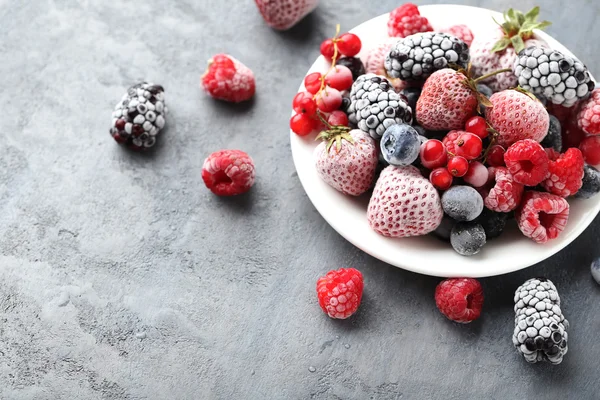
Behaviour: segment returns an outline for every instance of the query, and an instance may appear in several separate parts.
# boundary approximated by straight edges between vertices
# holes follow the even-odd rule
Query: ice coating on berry
[[[388,166],[382,172],[377,182],[369,203],[367,216],[370,226],[379,234],[390,237],[404,237],[425,235],[435,230],[441,222],[443,215],[439,194],[430,182],[422,176],[417,168],[412,166],[402,167]]]
[[[579,128],[588,134],[595,135],[600,135],[600,89],[595,89],[592,93],[590,98],[583,102],[576,118]]]
[[[263,18],[268,25],[277,30],[286,30],[290,28],[300,21],[305,16],[311,12],[317,7],[319,0],[254,0]]]
[[[393,10],[390,14],[388,22],[388,35],[391,37],[398,37],[402,38],[416,33],[432,31],[433,29],[425,17],[421,16],[417,6],[411,3],[406,3]]]
[[[247,153],[239,150],[222,150],[211,154],[205,159],[202,169],[202,177],[206,186],[215,194],[221,196],[227,196],[238,195],[246,192],[253,186],[255,179],[255,170],[253,161]]]
[[[392,91],[373,91],[368,93],[360,99],[353,103],[353,107],[356,113],[356,119],[358,128],[365,132],[370,134],[374,139],[380,139],[386,130],[386,129],[395,124],[411,124],[413,119],[413,112],[406,102],[404,97]]]
[[[480,252],[483,247],[486,243],[486,236],[485,231],[480,224],[473,222],[458,222],[453,228],[451,234],[450,241],[453,248],[458,254],[465,256],[472,256]]]
[[[213,98],[225,101],[236,102],[248,101],[255,93],[255,78],[253,72],[241,62],[230,55],[222,54],[217,54],[208,62],[208,68],[201,78],[201,84],[203,89]]]
[[[341,139],[341,147],[338,151],[335,141],[327,152],[328,141],[321,142],[315,149],[314,154],[318,174],[325,182],[335,189],[345,194],[355,196],[361,195],[368,190],[372,186],[376,169],[378,162],[377,149],[375,141],[360,130],[353,130],[348,133],[352,139],[352,143],[345,139]]]
[[[347,110],[349,121],[356,126],[358,117],[356,110],[357,101],[366,98],[370,95],[373,96],[378,95],[383,92],[393,91],[394,90],[388,79],[382,76],[368,73],[357,78],[353,84],[349,96],[351,103]]]
[[[522,184],[515,182],[513,177],[507,169],[503,167],[495,167],[488,170],[493,177],[492,186],[490,190],[483,189],[484,204],[489,209],[498,212],[508,212],[517,208],[520,204],[524,188]]]
[[[365,66],[366,72],[378,75],[385,75],[386,71],[384,63],[387,55],[391,49],[394,44],[397,43],[398,39],[393,37],[389,37],[391,38],[386,38],[380,43],[369,50],[366,57]]]
[[[483,227],[486,234],[486,238],[488,241],[492,239],[496,238],[500,236],[504,230],[508,217],[508,213],[500,213],[484,208],[481,214],[475,221]]]
[[[462,323],[469,323],[479,317],[483,306],[484,298],[483,288],[477,280],[470,278],[451,278],[440,282],[436,288],[435,293],[435,299],[436,305],[440,312],[449,319],[455,322]]]
[[[584,175],[582,179],[582,185],[578,192],[576,193],[575,197],[577,198],[588,199],[594,196],[600,192],[600,171],[594,167],[585,164],[584,169]]]
[[[362,274],[357,270],[353,268],[341,268],[339,269],[330,271],[324,276],[317,281],[316,289],[320,307],[329,317],[336,319],[346,319],[356,312],[361,302],[364,284]]]
[[[546,152],[539,143],[531,139],[525,139],[517,142],[508,148],[504,155],[505,165],[513,177],[514,181],[527,186],[534,186],[542,182],[546,177],[548,173],[549,158]]]
[[[437,31],[456,37],[464,42],[470,47],[474,39],[474,35],[468,26],[463,24],[458,25],[454,25],[446,28],[440,29]]]
[[[567,223],[569,214],[569,204],[564,198],[548,193],[529,191],[523,197],[522,204],[515,214],[518,226],[522,233],[533,240],[537,243],[545,243],[549,240],[557,238],[564,229]]]
[[[472,161],[469,165],[469,169],[466,174],[463,178],[465,182],[474,187],[477,188],[484,186],[487,182],[489,178],[489,173],[487,168],[480,162],[476,161]]]
[[[548,113],[542,104],[525,94],[515,90],[506,90],[495,94],[489,99],[494,106],[486,110],[486,118],[488,122],[499,134],[497,143],[506,148],[518,141],[524,139],[531,139],[538,142],[542,141],[548,131],[549,125],[549,117]]]
[[[547,178],[540,184],[550,193],[564,197],[568,197],[576,194],[582,186],[582,179],[584,175],[584,161],[583,156],[580,150],[576,148],[570,148],[564,154],[560,154],[550,149],[546,152],[551,155],[549,163]]]
[[[561,124],[558,118],[553,115],[549,115],[549,126],[548,131],[541,143],[542,147],[547,148],[551,148],[559,152],[562,150],[562,131]]]
[[[380,142],[381,152],[384,158],[390,165],[401,166],[406,166],[411,164],[418,158],[421,145],[420,135],[409,125],[402,124],[398,125],[393,125],[387,128]]]
[[[480,215],[484,207],[482,196],[473,188],[469,186],[456,185],[452,187],[443,194],[442,199],[442,206],[445,213],[456,221],[472,221]]]
[[[336,65],[341,65],[345,66],[351,70],[352,74],[353,80],[355,80],[360,76],[366,74],[365,66],[359,57],[341,57],[336,60]]]

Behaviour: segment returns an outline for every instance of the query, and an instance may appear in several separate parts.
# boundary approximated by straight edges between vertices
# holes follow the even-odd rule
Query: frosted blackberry
[[[336,65],[342,65],[348,67],[352,73],[353,77],[353,80],[357,80],[359,76],[365,74],[365,67],[360,58],[356,57],[342,57],[337,59]]]
[[[508,213],[498,213],[488,209],[489,208],[485,207],[479,217],[475,221],[483,227],[486,234],[486,239],[489,240],[499,237],[503,233],[508,217]]]
[[[473,188],[469,186],[456,185],[447,190],[442,197],[442,206],[446,214],[457,221],[471,221],[477,218],[481,213],[484,207],[483,197]]]
[[[547,48],[530,47],[521,51],[515,61],[513,70],[518,79],[519,86],[537,95],[541,95],[554,104],[570,107],[580,100],[588,97],[590,92],[594,89],[595,83],[586,67],[578,60],[565,55],[558,51]]]
[[[349,122],[355,125],[357,124],[356,109],[355,111],[356,101],[365,97],[371,92],[379,93],[383,92],[394,91],[393,87],[386,78],[375,74],[366,74],[358,77],[352,86],[350,93],[350,99],[351,103],[347,110]]]
[[[353,104],[355,112],[356,124],[363,132],[368,133],[375,139],[380,139],[386,129],[395,124],[411,124],[413,119],[412,110],[405,101],[405,97],[398,94],[393,91],[381,91],[376,90],[368,92],[363,98],[356,100]]]
[[[560,121],[553,115],[549,115],[549,127],[548,132],[540,144],[545,148],[552,148],[558,152],[561,152],[562,148],[562,130]]]
[[[584,175],[582,181],[582,186],[578,192],[575,195],[576,198],[588,199],[594,196],[600,192],[600,171],[594,167],[585,164],[584,169]]]
[[[470,58],[468,44],[455,37],[444,33],[426,32],[412,35],[399,40],[391,49],[386,58],[384,63],[387,73],[390,77],[405,80],[422,81],[438,70],[446,68],[453,64],[466,68]]]
[[[529,363],[534,363],[541,361],[548,361],[553,364],[560,364],[568,349],[568,331],[569,323],[564,317],[560,308],[560,299],[553,283],[545,278],[535,278],[527,281],[515,291],[515,327],[512,340],[514,345]]]
[[[162,86],[144,82],[131,86],[120,102],[116,105],[112,115],[113,119],[110,131],[111,136],[120,144],[124,144],[133,149],[139,150],[152,147],[156,142],[156,138],[160,131],[164,126],[166,121],[165,117],[168,111],[164,101],[164,90]]]
[[[450,239],[451,245],[456,252],[464,256],[471,256],[479,253],[482,248],[486,243],[486,235],[483,227],[479,224],[471,222],[458,222],[452,229]]]

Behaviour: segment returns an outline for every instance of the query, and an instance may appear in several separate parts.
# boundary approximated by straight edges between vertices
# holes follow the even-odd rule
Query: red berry
[[[469,163],[467,159],[461,156],[452,157],[448,162],[447,168],[450,173],[451,174],[456,177],[463,177],[467,172],[469,167]]]
[[[449,171],[445,168],[441,167],[434,170],[430,173],[429,180],[437,189],[442,190],[446,190],[450,188],[453,182],[453,178]]]
[[[600,164],[600,136],[591,136],[584,139],[581,143],[579,147],[582,153],[586,163],[592,165],[596,165]]]
[[[341,93],[337,89],[326,87],[325,89],[317,94],[316,99],[318,108],[323,112],[329,113],[340,108],[343,100]]]
[[[447,154],[446,149],[444,145],[441,141],[433,139],[427,141],[421,145],[420,156],[421,164],[426,168],[433,170],[433,169],[445,166],[447,162]]]
[[[534,186],[539,184],[546,178],[548,171],[549,158],[547,154],[540,144],[534,140],[530,139],[525,139],[516,142],[507,149],[504,158],[507,168],[513,177],[514,181],[528,186]]]
[[[487,183],[489,176],[488,169],[481,163],[477,161],[474,161],[470,163],[468,171],[463,178],[467,183],[476,188],[482,187]]]
[[[331,61],[335,53],[335,48],[336,44],[334,43],[333,39],[326,39],[321,43],[320,47],[320,51],[323,56],[328,60]]]
[[[442,141],[445,146],[448,153],[448,158],[451,158],[457,155],[457,145],[458,139],[461,134],[465,133],[464,131],[452,130],[445,135]]]
[[[587,136],[584,131],[580,129],[575,121],[570,121],[566,123],[566,124],[562,132],[562,139],[563,149],[574,147],[578,147],[581,143]]]
[[[313,95],[317,93],[321,88],[322,80],[322,74],[319,72],[315,72],[306,76],[304,82],[305,87],[308,92],[313,94]]]
[[[331,87],[341,91],[349,89],[353,83],[353,78],[351,70],[348,67],[341,65],[336,66],[328,72],[325,78],[326,84]]]
[[[304,114],[296,114],[290,118],[290,127],[293,132],[300,136],[304,136],[310,134],[315,128],[315,120],[311,119],[311,118]]]
[[[346,319],[356,312],[360,304],[364,286],[362,273],[354,268],[341,269],[329,271],[325,276],[318,279],[316,287],[319,304],[322,310],[330,317],[336,319]]]
[[[455,155],[464,157],[468,160],[473,160],[479,157],[482,151],[483,145],[482,141],[480,137],[472,133],[467,132],[460,135],[455,143],[456,147],[456,151]]]
[[[550,159],[547,177],[540,183],[548,192],[559,196],[566,197],[576,194],[582,186],[582,179],[584,175],[584,158],[581,151],[576,148],[570,148],[564,154],[560,154],[553,149],[545,149]]]
[[[238,150],[221,150],[209,155],[204,162],[202,170],[202,178],[206,186],[215,194],[221,196],[229,196],[241,194],[246,192],[251,188],[254,183],[255,177],[255,170],[253,161],[246,152]]]
[[[348,119],[347,114],[340,110],[336,110],[331,113],[328,118],[327,121],[330,125],[335,126],[348,126],[349,122]]]
[[[476,319],[480,316],[484,300],[484,296],[482,286],[477,280],[470,278],[452,278],[440,282],[436,288],[435,293],[435,297],[436,305],[442,314],[446,316],[450,320],[461,323],[468,323]]]
[[[305,114],[311,118],[317,112],[317,107],[312,95],[307,92],[299,92],[294,98],[292,103],[294,111],[299,114]]]
[[[391,12],[388,22],[388,35],[392,37],[400,37],[402,38],[416,33],[433,31],[433,29],[426,18],[421,16],[417,6],[411,3],[406,3]]]
[[[507,169],[503,167],[493,167],[488,169],[491,180],[491,189],[482,189],[483,193],[485,207],[493,211],[500,212],[508,212],[513,210],[519,206],[524,189],[523,185],[514,181],[513,177]]]
[[[563,198],[552,194],[533,191],[525,192],[522,205],[515,213],[516,220],[519,228],[523,234],[538,243],[544,243],[551,239],[556,239],[564,229],[567,223],[569,214],[569,203]]]
[[[600,135],[600,89],[595,89],[589,98],[583,102],[576,118],[579,128],[588,134],[595,135]]]
[[[480,116],[475,116],[466,121],[465,127],[465,131],[472,133],[483,139],[487,137],[489,133],[487,130],[488,128],[487,124],[484,118]]]
[[[246,66],[231,56],[223,54],[217,54],[209,62],[208,68],[201,78],[201,84],[204,90],[212,97],[221,100],[233,102],[240,102],[248,100],[255,94],[255,78],[253,72]]]
[[[487,162],[490,166],[497,167],[505,167],[504,157],[505,151],[504,147],[497,145],[493,145],[490,149],[487,156]]]
[[[344,55],[348,57],[353,57],[359,53],[361,49],[362,45],[360,38],[356,35],[351,33],[345,33],[340,36],[337,43],[339,52]]]
[[[461,25],[455,25],[448,28],[442,29],[438,31],[440,32],[447,33],[460,39],[464,42],[470,47],[474,39],[474,35],[470,29],[467,25]]]

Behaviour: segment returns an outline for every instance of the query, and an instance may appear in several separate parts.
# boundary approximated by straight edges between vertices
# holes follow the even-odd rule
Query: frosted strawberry
[[[504,21],[499,28],[495,27],[489,32],[477,35],[470,46],[471,61],[474,77],[481,77],[499,69],[512,68],[519,52],[529,46],[548,47],[544,41],[533,38],[533,29],[542,29],[551,24],[547,21],[538,22],[539,6],[524,14],[511,8],[504,15]],[[517,77],[511,72],[506,72],[488,78],[482,81],[495,92],[503,90],[517,86]]]
[[[412,166],[402,167],[388,166],[382,172],[377,182],[369,203],[367,216],[370,226],[381,235],[391,237],[405,237],[425,235],[435,230],[440,224],[444,214],[438,192],[430,182],[420,174],[419,170]]]
[[[208,61],[208,68],[201,78],[201,85],[206,92],[212,97],[221,100],[233,102],[239,102],[249,100],[255,94],[255,80],[253,72],[241,62],[231,56],[224,54],[218,54]]]
[[[321,133],[318,138],[324,140],[315,149],[314,155],[318,174],[325,182],[337,190],[348,195],[357,196],[362,194],[372,187],[378,160],[376,143],[371,137],[360,130],[353,130],[339,125]]]
[[[314,10],[318,4],[318,0],[254,0],[261,14],[268,25],[275,29],[282,30],[286,30],[292,27],[308,14]]]
[[[468,26],[463,24],[455,25],[442,29],[439,30],[439,32],[447,33],[460,39],[464,42],[470,47],[474,39],[474,35]]]
[[[486,117],[487,121],[497,132],[497,143],[506,148],[518,141],[524,139],[530,139],[541,142],[548,132],[549,124],[549,117],[548,113],[542,104],[535,96],[530,93],[518,90],[504,90],[491,96],[490,101],[493,106],[486,110]]]

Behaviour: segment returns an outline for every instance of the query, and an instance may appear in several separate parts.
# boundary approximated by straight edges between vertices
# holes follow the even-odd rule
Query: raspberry
[[[581,151],[576,148],[570,148],[562,155],[552,149],[546,149],[550,159],[547,179],[542,182],[542,186],[550,193],[563,197],[567,197],[576,194],[582,185],[582,180],[584,173],[584,159]]]
[[[527,191],[523,197],[522,206],[517,210],[515,214],[518,226],[523,234],[538,243],[544,243],[551,239],[556,239],[564,229],[567,223],[569,212],[569,203],[563,198],[552,194],[533,191]]]
[[[320,307],[330,317],[336,319],[346,319],[356,312],[360,304],[363,291],[363,277],[360,271],[353,268],[342,268],[330,271],[318,280],[316,288]]]
[[[581,129],[588,134],[595,135],[600,135],[600,89],[597,89],[592,92],[591,97],[583,102],[577,116],[577,123],[580,129]]]
[[[504,159],[507,167],[516,182],[529,186],[534,186],[540,183],[546,178],[548,171],[548,167],[549,161],[548,156],[539,143],[531,139],[526,139],[516,142],[508,148],[504,155]]]
[[[508,212],[517,208],[520,203],[524,188],[522,184],[515,182],[513,177],[509,171],[503,167],[493,167],[488,170],[493,178],[492,187],[487,194],[484,195],[484,203],[487,208],[493,211],[500,212]]]
[[[440,30],[440,32],[446,33],[456,37],[460,39],[464,42],[470,47],[472,42],[473,42],[474,36],[472,32],[468,26],[460,24],[462,25],[456,25]]]
[[[411,3],[406,3],[391,12],[388,22],[388,35],[392,37],[400,37],[402,38],[416,33],[433,31],[433,29],[426,18],[421,16],[417,6]]]
[[[476,280],[471,278],[452,278],[440,282],[436,288],[435,293],[435,297],[436,305],[442,314],[446,316],[450,320],[461,323],[468,323],[476,319],[480,316],[484,300],[483,290],[480,283]]]
[[[246,152],[238,150],[222,150],[213,153],[207,157],[203,164],[202,173],[202,178],[206,186],[215,194],[221,196],[231,196],[241,194],[246,192],[251,188],[254,183],[255,177],[255,170],[253,161]]]
[[[201,76],[201,84],[205,91],[212,97],[221,100],[233,102],[239,102],[249,100],[255,94],[255,80],[253,72],[241,62],[230,56],[225,54],[217,54],[209,61],[207,71]]]

